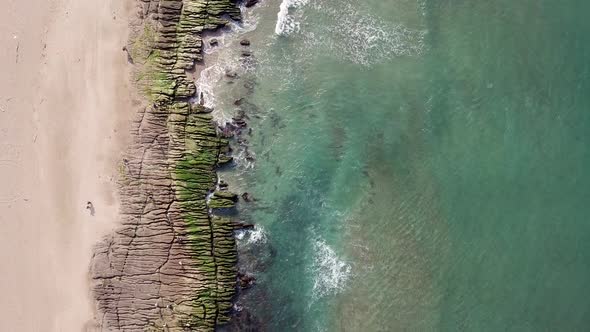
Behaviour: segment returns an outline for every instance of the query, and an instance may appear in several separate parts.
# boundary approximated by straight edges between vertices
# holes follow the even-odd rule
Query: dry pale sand
[[[83,331],[93,312],[93,305],[88,286],[88,269],[92,246],[114,226],[118,209],[115,184],[118,164],[128,136],[128,124],[133,112],[128,85],[126,55],[121,49],[127,39],[127,26],[132,0],[3,0],[0,22],[0,270],[0,331]],[[87,201],[93,201],[97,214],[93,217],[85,207]]]

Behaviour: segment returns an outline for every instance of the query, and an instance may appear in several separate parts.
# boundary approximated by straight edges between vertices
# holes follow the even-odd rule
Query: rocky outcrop
[[[237,280],[235,239],[232,234],[236,224],[228,217],[211,215],[212,208],[236,203],[237,196],[219,190],[208,203],[207,197],[217,188],[216,167],[231,160],[227,139],[220,137],[208,109],[188,102],[197,89],[186,73],[201,59],[202,31],[226,25],[227,18],[240,19],[240,11],[231,0],[141,0],[140,23],[136,26],[130,42],[125,49],[135,67],[134,80],[149,102],[138,115],[135,125],[133,143],[120,168],[121,226],[96,247],[91,266],[92,288],[97,304],[97,323],[104,331],[213,331],[215,327],[228,321]]]
[[[227,191],[216,191],[209,201],[208,206],[213,209],[229,209],[234,208],[238,199],[238,195]]]

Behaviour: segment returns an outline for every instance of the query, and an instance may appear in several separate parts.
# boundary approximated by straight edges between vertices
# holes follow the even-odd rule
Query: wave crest
[[[351,274],[351,266],[346,262],[337,256],[336,252],[322,240],[315,240],[314,247],[316,253],[312,267],[314,277],[313,294],[313,298],[316,299],[329,295],[335,294],[340,291],[343,290]]]
[[[317,33],[308,35],[306,42],[308,48],[318,48],[325,47],[349,61],[366,66],[377,64],[392,57],[413,56],[421,56],[425,50],[425,38],[428,31],[409,28],[401,24],[393,24],[382,19],[368,14],[361,14],[356,6],[351,3],[347,3],[336,8],[324,6],[314,6],[316,10],[320,10],[329,17],[332,23],[321,26]]]
[[[248,245],[253,244],[263,244],[267,242],[267,236],[265,231],[263,227],[257,224],[253,229],[249,230],[244,230],[237,232],[235,236],[240,244]]]
[[[279,11],[277,15],[277,22],[275,28],[275,33],[278,35],[288,35],[294,32],[299,31],[300,27],[300,23],[296,15],[295,15],[289,11],[306,5],[310,0],[283,0],[280,6]]]

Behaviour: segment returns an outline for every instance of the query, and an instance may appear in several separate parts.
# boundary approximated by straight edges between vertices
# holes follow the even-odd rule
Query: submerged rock
[[[255,277],[252,276],[247,274],[238,274],[239,286],[243,289],[245,289],[251,287],[256,281]]]
[[[238,77],[238,74],[235,72],[230,70],[226,70],[225,73],[225,75],[226,77],[234,79]]]
[[[248,80],[243,84],[244,88],[246,88],[248,92],[248,93],[252,93],[255,87],[256,83],[252,80]]]
[[[245,157],[247,161],[252,162],[254,162],[256,160],[254,156],[252,155],[246,150],[246,157]]]
[[[251,202],[256,200],[247,192],[244,192],[241,196],[244,201],[247,202]]]
[[[226,122],[225,126],[219,128],[222,136],[226,138],[230,138],[234,136],[237,128],[231,123],[230,122]]]
[[[243,128],[247,127],[247,123],[243,118],[235,117],[233,118],[232,119],[234,124],[239,128]]]
[[[243,39],[240,41],[240,45],[245,46],[250,46],[251,43],[250,42],[248,39]]]

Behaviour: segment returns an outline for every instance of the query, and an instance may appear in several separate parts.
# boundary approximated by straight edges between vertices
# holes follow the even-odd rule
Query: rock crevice
[[[227,159],[229,148],[227,139],[220,137],[208,109],[189,103],[197,88],[185,72],[194,67],[195,61],[201,61],[202,32],[224,26],[228,19],[240,20],[240,12],[235,3],[229,0],[140,0],[140,23],[136,25],[129,43],[125,48],[134,66],[134,80],[149,105],[140,111],[134,124],[133,141],[128,154],[120,166],[121,224],[115,231],[96,246],[91,265],[92,289],[97,305],[98,326],[107,331],[213,331],[215,327],[228,321],[237,280],[234,223],[230,218],[212,215],[211,210],[219,206],[209,206],[208,196],[215,191],[217,180],[216,168]]]

